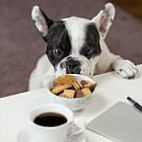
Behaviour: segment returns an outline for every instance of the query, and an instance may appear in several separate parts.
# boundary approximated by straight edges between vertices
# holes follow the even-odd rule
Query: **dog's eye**
[[[61,51],[57,49],[55,49],[54,48],[53,53],[55,56],[60,56],[61,55]]]
[[[87,54],[87,55],[91,55],[93,52],[93,50],[92,49],[88,49]]]

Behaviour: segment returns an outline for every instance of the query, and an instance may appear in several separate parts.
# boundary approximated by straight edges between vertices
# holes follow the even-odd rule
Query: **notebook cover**
[[[87,124],[87,128],[104,136],[116,142],[142,142],[142,113],[136,109],[132,106],[122,102],[118,102],[106,111],[100,115],[96,118],[91,121],[91,122]]]

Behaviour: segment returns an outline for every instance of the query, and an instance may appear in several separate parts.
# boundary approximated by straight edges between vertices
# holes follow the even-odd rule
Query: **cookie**
[[[88,82],[88,83],[84,85],[84,88],[88,88],[92,91],[93,91],[97,84],[98,83],[92,83]]]
[[[89,88],[83,88],[81,91],[83,96],[85,96],[83,97],[91,95],[92,92],[91,92]]]
[[[85,84],[88,84],[88,81],[84,80],[82,80],[81,83],[82,86],[84,87]]]
[[[80,87],[81,88],[83,88],[83,86],[78,80],[77,83]]]
[[[65,89],[64,92],[59,95],[61,97],[70,98],[74,98],[75,96],[75,90],[73,90]]]
[[[81,90],[77,90],[76,93],[75,98],[79,98],[83,97],[83,94]]]
[[[79,90],[80,88],[79,84],[77,82],[73,82],[72,85],[73,86],[75,90]]]
[[[76,81],[76,78],[74,76],[68,75],[61,75],[63,76],[59,76],[57,79],[56,78],[54,82],[55,86],[67,84],[71,84],[72,82]]]
[[[71,87],[73,86],[70,84],[63,84],[65,85],[61,85],[55,86],[51,91],[53,92],[51,93],[58,94],[65,90],[66,89],[70,88]]]

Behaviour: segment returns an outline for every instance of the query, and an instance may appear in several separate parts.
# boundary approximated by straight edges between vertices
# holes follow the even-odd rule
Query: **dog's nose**
[[[69,60],[66,62],[66,73],[69,74],[80,74],[81,69],[80,68],[80,62],[75,60],[71,60],[73,59]]]

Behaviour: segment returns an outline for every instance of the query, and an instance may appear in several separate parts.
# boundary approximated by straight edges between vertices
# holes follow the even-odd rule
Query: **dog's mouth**
[[[86,58],[80,57],[79,59],[76,57],[68,57],[61,61],[60,64],[59,63],[56,69],[56,76],[64,74],[75,74],[90,75],[92,72],[91,63],[87,60],[84,59]]]
[[[70,65],[68,66],[67,66],[66,70],[66,74],[80,74],[81,70],[82,69],[78,66],[74,65]]]
[[[66,74],[80,74],[81,70],[81,63],[80,62],[76,60],[71,59],[65,62]]]

